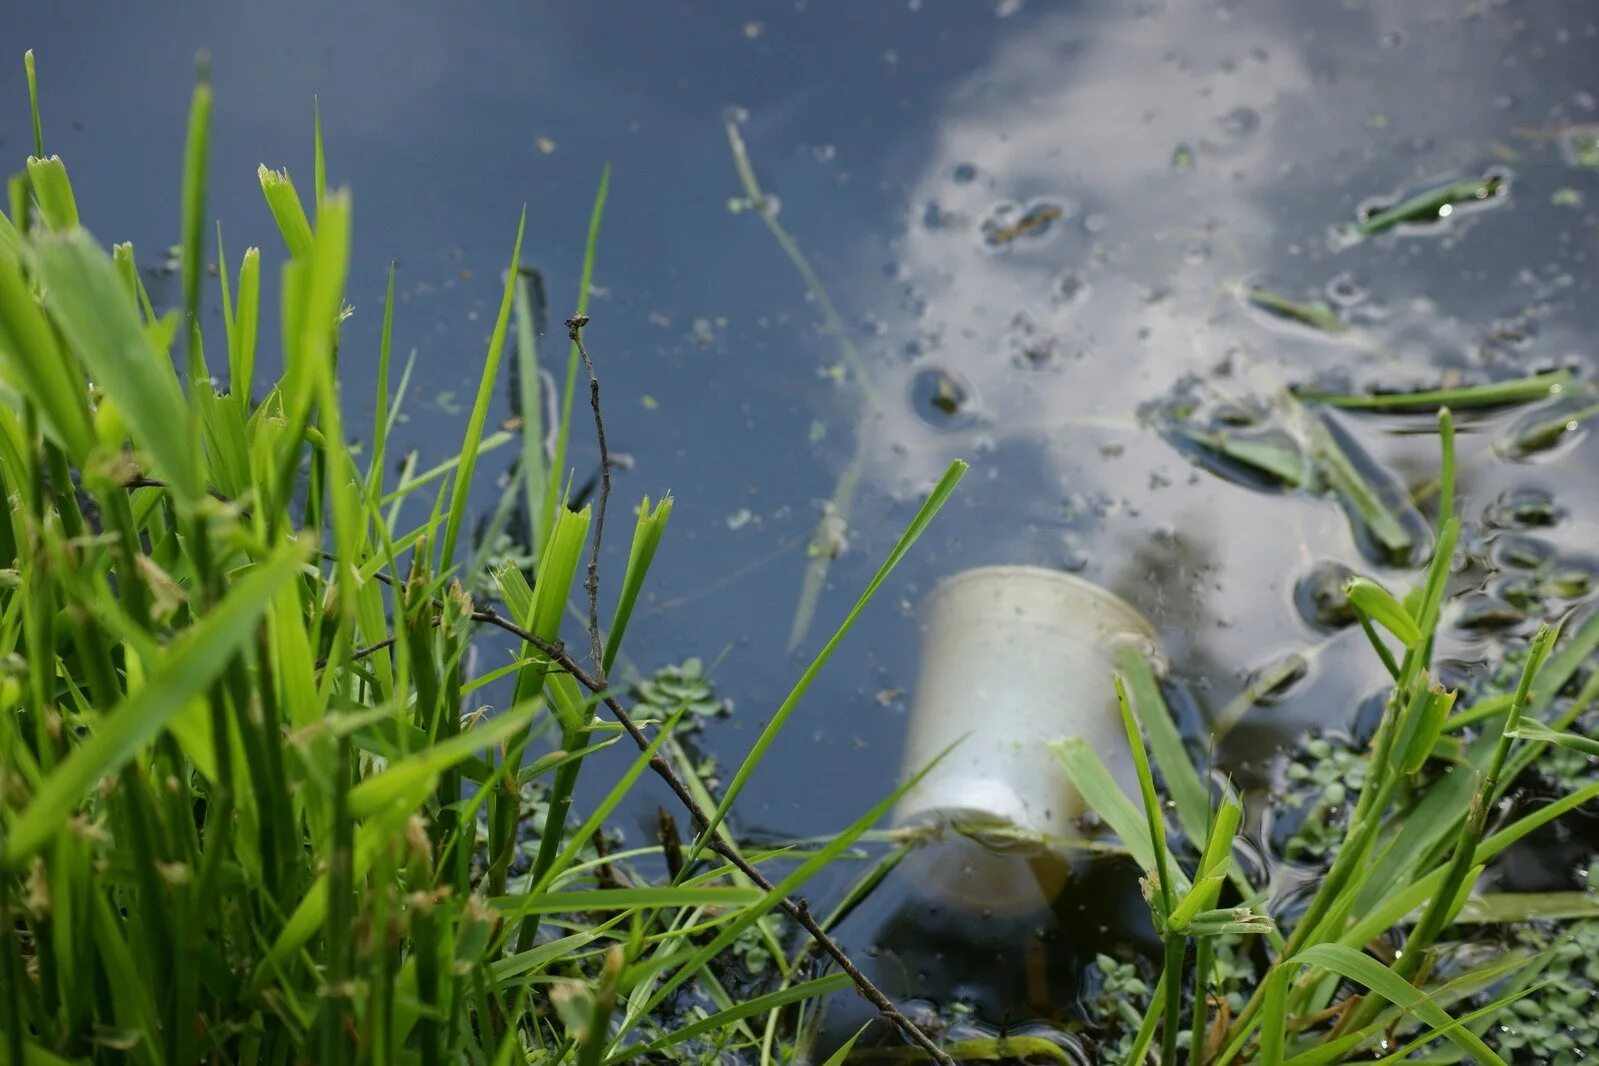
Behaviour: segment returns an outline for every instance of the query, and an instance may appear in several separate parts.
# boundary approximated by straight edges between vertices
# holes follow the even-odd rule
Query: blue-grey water
[[[1411,571],[1383,563],[1331,498],[1265,492],[1194,465],[1151,425],[1178,396],[1268,403],[1287,385],[1340,374],[1346,385],[1415,386],[1500,379],[1563,366],[1591,376],[1599,173],[1566,148],[1569,130],[1599,121],[1599,13],[1584,4],[1422,0],[1317,4],[996,0],[799,3],[60,5],[21,1],[7,15],[12,91],[0,95],[0,147],[16,165],[30,146],[19,52],[37,50],[49,148],[66,158],[86,221],[104,239],[130,239],[150,266],[176,238],[178,165],[195,52],[208,50],[216,89],[211,205],[233,259],[249,243],[280,251],[254,177],[259,162],[311,179],[311,100],[320,98],[331,181],[354,188],[357,248],[341,362],[350,407],[370,388],[386,264],[398,264],[397,351],[417,350],[415,389],[396,447],[418,449],[423,466],[453,452],[477,378],[520,208],[529,212],[523,261],[545,276],[554,322],[572,308],[589,202],[603,166],[614,168],[589,313],[613,448],[633,457],[618,474],[609,565],[618,577],[633,499],[671,489],[678,505],[627,650],[640,668],[701,656],[737,709],[703,738],[727,765],[737,761],[953,457],[973,464],[962,487],[811,690],[736,811],[741,831],[800,836],[837,829],[893,786],[915,660],[917,603],[934,580],[974,564],[1020,562],[1069,568],[1116,590],[1156,622],[1196,738],[1259,670],[1297,651],[1310,669],[1272,705],[1251,709],[1219,754],[1246,779],[1308,727],[1343,729],[1385,676],[1356,629],[1327,634],[1302,617],[1293,588],[1315,565],[1336,561],[1403,586]],[[1506,492],[1548,491],[1562,513],[1537,539],[1580,568],[1599,525],[1596,443],[1581,425],[1552,450],[1508,459],[1495,450],[1524,411],[1462,415],[1460,492],[1473,562],[1460,579],[1496,604],[1505,579],[1483,516]],[[1060,993],[1019,976],[1015,939],[964,954],[892,883],[847,929],[858,947],[882,940],[879,967],[904,995],[973,997],[992,1021],[1039,1017]],[[812,527],[867,425],[860,493],[810,634],[792,654],[786,645]],[[741,197],[724,125],[731,118],[865,362],[863,389],[791,263]],[[1351,243],[1345,232],[1364,205],[1491,170],[1510,176],[1509,194],[1439,221]],[[1348,414],[1337,422],[1374,462],[1413,490],[1435,477],[1437,445],[1427,417]],[[1139,909],[1135,899],[1055,919],[1043,942],[1065,978]],[[1254,285],[1336,310],[1348,328],[1334,337],[1248,307],[1240,293]],[[1439,651],[1468,676],[1506,637],[1460,627],[1454,612]],[[510,449],[479,466],[486,510]],[[585,476],[594,452],[580,423],[574,467]],[[641,800],[628,826],[644,839],[654,808]]]

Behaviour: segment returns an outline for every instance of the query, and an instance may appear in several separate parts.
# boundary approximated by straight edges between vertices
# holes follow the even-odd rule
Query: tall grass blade
[[[617,604],[607,636],[603,654],[603,673],[608,676],[614,663],[647,574],[672,512],[673,498],[668,495],[660,500],[652,510],[648,496],[643,498],[637,512],[637,519]]]
[[[696,856],[719,826],[789,718],[820,672],[888,576],[908,552],[951,495],[968,468],[966,463],[956,459],[948,468],[836,631],[816,656],[766,725],[725,789],[723,797],[696,842],[694,852]]]
[[[97,723],[89,739],[73,750],[46,781],[11,827],[0,855],[5,866],[13,869],[47,843],[99,780],[117,771],[159,734],[170,718],[211,684],[252,635],[274,593],[298,571],[304,557],[299,545],[291,542],[280,548],[273,557],[238,581],[226,597],[178,641],[144,686]]]
[[[94,442],[87,402],[87,386],[81,373],[62,354],[53,331],[16,263],[0,259],[0,376],[10,388],[34,404],[47,435],[75,461],[82,462]],[[22,473],[22,467],[13,467],[13,473]]]
[[[1136,647],[1128,645],[1119,650],[1118,661],[1130,691],[1131,705],[1148,740],[1155,763],[1159,768],[1185,834],[1195,842],[1205,839],[1210,818],[1209,792],[1200,773],[1192,761],[1147,659]]]
[[[1293,958],[1293,963],[1321,967],[1362,985],[1391,1003],[1415,1014],[1428,1024],[1438,1029],[1462,1050],[1487,1066],[1505,1066],[1505,1062],[1475,1035],[1459,1028],[1449,1014],[1411,984],[1367,955],[1343,945],[1324,943],[1307,947]]]
[[[24,52],[24,66],[28,93],[33,141],[33,154],[37,157],[44,157],[44,145],[35,57],[32,48]]]
[[[472,479],[484,427],[493,398],[499,365],[507,334],[526,219],[525,208],[520,218],[499,310],[491,336],[477,394],[460,452],[461,461],[451,500],[439,559],[441,568],[448,567],[454,559],[456,544],[470,498]]]
[[[200,345],[200,299],[202,282],[205,275],[204,244],[212,92],[202,63],[200,76],[193,92],[186,139],[181,199],[181,263],[188,357],[188,379],[197,383],[207,376]]]
[[[287,170],[273,171],[263,164],[258,167],[258,180],[267,203],[291,256],[297,260],[309,256],[312,244],[312,229]]]
[[[68,231],[78,228],[80,223],[77,205],[64,163],[57,155],[46,158],[28,158],[26,166],[28,175],[42,218],[51,229],[58,231]]]
[[[204,492],[200,469],[189,438],[187,408],[169,359],[152,344],[108,254],[86,233],[78,230],[63,234],[41,235],[33,244],[33,258],[48,295],[45,307],[77,358],[116,405],[123,418],[155,462],[156,472],[186,500],[197,500]]]

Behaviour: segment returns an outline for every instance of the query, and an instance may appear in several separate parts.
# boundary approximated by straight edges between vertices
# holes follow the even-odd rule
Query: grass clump
[[[1288,841],[1295,858],[1315,865],[1315,875],[1301,891],[1278,897],[1273,883],[1233,854],[1242,811],[1230,791],[1198,796],[1185,784],[1198,773],[1182,746],[1166,742],[1171,720],[1155,689],[1129,669],[1121,704],[1143,791],[1142,801],[1121,794],[1091,751],[1065,743],[1058,750],[1076,785],[1146,871],[1145,895],[1165,951],[1147,1006],[1120,1032],[1119,1061],[1141,1063],[1158,1050],[1160,1063],[1327,1063],[1405,1059],[1416,1053],[1494,1064],[1530,1050],[1537,1062],[1572,1053],[1582,1023],[1560,1021],[1590,1002],[1580,983],[1571,944],[1590,934],[1581,924],[1565,938],[1548,935],[1483,952],[1483,924],[1506,926],[1541,918],[1588,918],[1592,906],[1556,893],[1483,893],[1476,887],[1503,851],[1565,813],[1599,798],[1599,780],[1560,775],[1555,798],[1529,804],[1524,796],[1510,817],[1490,826],[1489,813],[1501,809],[1518,777],[1546,762],[1551,749],[1590,756],[1599,744],[1571,728],[1599,690],[1594,678],[1573,684],[1599,645],[1599,618],[1591,618],[1566,635],[1545,624],[1523,649],[1507,690],[1480,693],[1468,709],[1432,676],[1430,662],[1461,522],[1453,513],[1453,432],[1448,410],[1439,413],[1443,460],[1436,546],[1421,583],[1401,595],[1359,576],[1346,585],[1350,605],[1393,681],[1371,741],[1350,752],[1318,739],[1289,765],[1287,785],[1319,823],[1311,834],[1302,823]],[[1510,1023],[1552,995],[1565,1006],[1509,1038]],[[1166,782],[1169,805],[1154,789],[1155,768]],[[1168,810],[1182,831],[1168,829]]]
[[[964,466],[954,464],[847,619],[801,679],[719,803],[687,786],[670,761],[673,728],[703,702],[683,675],[631,715],[607,683],[671,511],[671,499],[640,502],[621,581],[601,584],[597,561],[610,472],[591,508],[567,505],[565,449],[582,363],[604,452],[597,383],[575,320],[554,448],[526,446],[514,485],[528,534],[526,554],[489,569],[494,522],[473,550],[467,524],[477,459],[509,437],[485,432],[490,403],[514,324],[521,381],[540,380],[520,270],[521,225],[459,454],[391,483],[385,459],[411,366],[391,393],[393,273],[383,316],[369,462],[348,445],[339,376],[354,214],[349,192],[327,187],[320,125],[309,201],[287,171],[262,167],[257,176],[287,252],[218,256],[225,335],[202,335],[210,87],[195,89],[182,184],[180,308],[152,307],[127,244],[108,252],[82,225],[64,161],[46,154],[32,56],[27,59],[36,151],[9,183],[0,243],[0,529],[0,1060],[18,1063],[611,1063],[763,1048],[770,1060],[797,1056],[806,1001],[853,984],[934,1056],[948,1060],[859,973],[793,894],[887,811],[892,794],[843,832],[809,848],[745,852],[724,826],[731,803],[833,649],[958,481]],[[670,865],[651,847],[619,851],[605,824],[646,772],[660,775],[681,799],[693,838]],[[640,748],[592,811],[575,810],[576,784],[591,755],[622,740]],[[262,272],[278,268],[283,375],[261,379]],[[479,678],[464,667],[484,625],[519,637],[517,655]],[[766,982],[734,994],[722,982],[730,958],[762,954]],[[589,607],[577,657],[560,642],[573,599]],[[584,280],[592,273],[604,185],[590,223]],[[831,961],[788,943],[787,930],[801,926]],[[494,714],[481,705],[493,681],[512,692]],[[536,395],[522,413],[542,446]]]

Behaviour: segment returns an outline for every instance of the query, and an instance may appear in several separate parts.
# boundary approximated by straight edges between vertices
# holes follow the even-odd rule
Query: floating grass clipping
[[[1315,471],[1309,457],[1290,439],[1274,439],[1246,436],[1221,430],[1203,430],[1180,427],[1173,431],[1182,440],[1224,459],[1237,463],[1257,473],[1270,484],[1291,488],[1306,488],[1314,483]]]
[[[193,99],[178,220],[187,284],[175,309],[151,307],[127,244],[110,253],[82,228],[65,164],[40,157],[9,184],[0,240],[0,496],[14,501],[0,516],[0,1062],[25,1063],[541,1063],[595,1066],[643,1057],[692,1061],[762,1040],[748,1019],[767,1017],[768,1045],[808,1058],[796,1011],[815,997],[853,985],[927,1054],[947,1066],[952,1059],[862,974],[792,893],[844,857],[895,801],[895,792],[815,849],[740,850],[730,827],[730,801],[773,743],[781,720],[767,727],[723,802],[690,788],[665,758],[680,711],[642,723],[559,643],[578,584],[590,518],[559,505],[544,535],[535,586],[515,567],[501,572],[502,605],[476,601],[458,584],[474,458],[514,438],[484,432],[488,380],[497,376],[515,297],[514,255],[461,454],[406,460],[398,485],[386,486],[383,465],[411,366],[390,398],[394,276],[371,355],[378,360],[374,453],[364,470],[348,446],[334,355],[363,342],[344,334],[354,199],[326,182],[319,134],[310,214],[284,171],[257,176],[284,242],[230,265],[217,240],[231,390],[190,371],[176,345],[186,327],[198,369],[211,290],[201,269],[211,99],[203,83]],[[596,835],[651,771],[679,797],[686,821],[715,830],[664,884],[651,847],[597,855]],[[597,673],[617,660],[671,514],[670,498],[641,504],[608,632],[585,626]],[[784,706],[784,718],[960,477],[956,466]],[[287,253],[276,289],[284,374],[259,381],[260,272]],[[779,961],[769,986],[723,984],[736,940],[759,928]],[[797,948],[770,932],[779,907],[839,966],[814,977],[789,964]],[[510,664],[468,680],[462,665],[485,625],[521,642]],[[625,732],[640,752],[600,789],[576,787],[589,759]],[[530,866],[528,818],[541,795],[552,801]],[[686,1018],[667,1002],[677,989],[712,1006]],[[845,897],[857,904],[880,877]]]
[[[1248,304],[1277,318],[1296,323],[1317,330],[1334,334],[1346,332],[1347,327],[1331,307],[1320,301],[1311,302],[1299,301],[1260,287],[1252,287],[1244,291],[1244,298]]]
[[[1502,456],[1513,459],[1522,459],[1553,449],[1584,428],[1587,422],[1599,415],[1599,397],[1591,387],[1567,389],[1566,394],[1546,405],[1529,412],[1514,423],[1495,445],[1495,450]]]
[[[1561,370],[1510,381],[1443,389],[1433,389],[1407,393],[1341,394],[1294,390],[1300,401],[1339,408],[1362,410],[1428,410],[1444,407],[1455,409],[1488,408],[1533,402],[1561,394],[1572,381],[1571,372]]]
[[[1510,190],[1510,176],[1506,173],[1491,171],[1479,177],[1462,179],[1429,189],[1392,205],[1367,212],[1357,223],[1356,232],[1362,237],[1371,237],[1401,225],[1414,224],[1419,225],[1434,224],[1450,217],[1457,207],[1465,205],[1483,205],[1507,196]]]
[[[1317,468],[1327,485],[1366,526],[1385,552],[1396,559],[1408,556],[1415,544],[1413,536],[1379,487],[1363,474],[1322,414],[1311,410],[1305,422]]]

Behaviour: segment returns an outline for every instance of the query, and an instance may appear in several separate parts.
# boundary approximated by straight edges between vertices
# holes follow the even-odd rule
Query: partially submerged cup
[[[1069,842],[1085,836],[1078,819],[1086,807],[1048,742],[1070,736],[1085,740],[1131,796],[1138,795],[1114,688],[1118,649],[1130,643],[1153,649],[1155,631],[1137,611],[1109,591],[1066,573],[1033,566],[992,566],[965,571],[938,584],[921,609],[923,632],[920,670],[912,704],[903,766],[909,777],[951,750],[898,801],[895,826],[932,829],[944,843],[917,851],[913,879],[932,894],[982,909],[1011,911],[1049,905],[1059,893],[1068,873]]]

